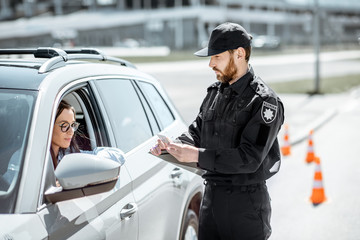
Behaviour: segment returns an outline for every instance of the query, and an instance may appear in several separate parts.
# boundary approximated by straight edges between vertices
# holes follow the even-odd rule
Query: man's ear
[[[245,58],[245,53],[246,55],[245,49],[241,47],[240,47],[236,49],[236,56],[238,59],[243,58]]]

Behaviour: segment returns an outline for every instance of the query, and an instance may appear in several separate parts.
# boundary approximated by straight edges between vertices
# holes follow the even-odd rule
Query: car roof
[[[36,58],[20,59],[13,58],[9,59],[0,59],[0,88],[22,89],[33,90],[38,90],[43,80],[52,72],[56,71],[56,69],[72,64],[77,63],[75,64],[81,63],[85,64],[89,62],[83,60],[99,60],[103,62],[108,62],[117,63],[125,67],[135,68],[135,66],[129,62],[123,59],[106,56],[98,50],[91,48],[64,50],[53,48],[39,48],[35,49],[0,49],[0,55],[14,56],[17,57],[27,55],[32,55]],[[89,64],[94,64],[93,61]]]
[[[46,77],[47,73],[43,74],[38,74],[38,70],[41,65],[36,62],[30,62],[22,60],[16,60],[18,61],[10,60],[12,61],[6,60],[0,60],[0,88],[9,88],[24,89],[33,90],[37,89],[42,80]]]

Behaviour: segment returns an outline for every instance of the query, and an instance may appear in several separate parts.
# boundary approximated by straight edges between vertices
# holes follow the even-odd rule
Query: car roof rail
[[[131,67],[132,68],[136,68],[133,64],[123,59],[109,56],[107,56],[99,50],[94,48],[90,48],[72,49],[64,50],[57,48],[40,47],[36,49],[0,49],[0,55],[11,55],[16,54],[20,55],[31,54],[36,58],[50,58],[49,60],[42,64],[39,69],[39,73],[43,73],[47,72],[52,69],[60,67],[65,66],[65,62],[69,60],[91,60],[108,61],[112,62],[119,63],[123,66]]]
[[[66,59],[67,54],[64,50],[56,48],[39,48],[35,49],[0,49],[0,55],[11,55],[15,54],[22,55],[30,54],[34,55],[35,58],[51,58],[56,56],[60,56],[65,60],[63,61],[67,61],[67,57]]]
[[[72,54],[67,57],[72,60],[81,59],[89,59],[87,55],[86,57],[86,54],[90,55],[97,55],[101,56],[101,59],[98,58],[100,57],[95,57],[96,60],[97,59],[104,61],[109,61],[119,63],[124,66],[135,68],[136,68],[135,65],[134,65],[130,62],[120,58],[108,56],[101,51],[95,48],[83,48],[79,49],[75,49],[63,50],[68,54]],[[78,55],[79,54],[85,54],[84,56]],[[90,59],[94,59],[94,58],[90,57]],[[77,54],[77,55],[73,55],[73,54]]]

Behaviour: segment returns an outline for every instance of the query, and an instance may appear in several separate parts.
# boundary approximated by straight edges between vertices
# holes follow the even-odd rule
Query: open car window
[[[92,123],[90,119],[89,113],[87,109],[83,99],[82,100],[78,93],[74,92],[71,93],[66,95],[63,99],[69,103],[69,104],[75,108],[76,116],[75,115],[76,122],[80,123],[80,124],[75,134],[76,141],[79,147],[80,148],[78,149],[91,151],[93,149],[97,146],[94,129]]]

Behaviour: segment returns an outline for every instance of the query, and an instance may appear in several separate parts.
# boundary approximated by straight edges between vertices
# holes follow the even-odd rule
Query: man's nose
[[[214,57],[211,57],[209,62],[209,66],[210,68],[214,68],[216,66],[214,61],[213,58]]]

